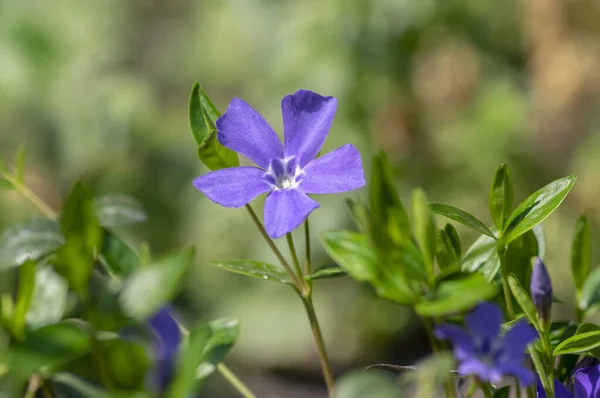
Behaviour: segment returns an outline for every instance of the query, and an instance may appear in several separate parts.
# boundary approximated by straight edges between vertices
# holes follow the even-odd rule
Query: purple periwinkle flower
[[[557,380],[554,380],[554,388],[555,398],[600,398],[600,364],[596,364],[591,366],[582,367],[575,370],[574,375],[573,393],[564,385]],[[536,388],[537,390],[537,398],[548,398],[543,388],[539,379],[538,379]]]
[[[551,311],[553,295],[551,279],[544,263],[539,257],[536,256],[531,277],[530,290],[532,299],[536,308],[540,320],[545,324],[549,324],[551,316]]]
[[[500,307],[492,303],[485,302],[480,304],[465,317],[466,330],[458,325],[450,324],[440,324],[434,331],[435,337],[441,340],[448,340],[452,342],[455,357],[459,362],[458,373],[464,376],[473,374],[483,381],[494,383],[499,383],[505,375],[517,377],[525,386],[535,381],[532,372],[523,365],[527,345],[538,338],[537,332],[523,320],[517,321],[511,329],[501,336],[502,313]]]
[[[204,175],[194,180],[194,186],[214,202],[226,207],[241,207],[263,193],[268,193],[264,209],[265,230],[273,238],[278,238],[297,228],[319,204],[306,194],[326,194],[346,192],[362,187],[365,182],[360,154],[354,146],[348,144],[318,158],[316,156],[323,145],[333,121],[338,101],[333,97],[325,97],[310,91],[302,90],[284,97],[282,104],[284,135],[283,145],[274,131],[259,113],[239,98],[234,98],[225,113],[216,121],[218,141],[226,147],[251,159],[258,167],[239,167],[220,169]]]
[[[149,320],[148,324],[154,337],[154,350],[156,358],[156,364],[151,375],[150,383],[154,389],[161,391],[165,390],[172,376],[174,368],[174,363],[181,340],[181,334],[179,326],[172,316],[169,307],[164,307]]]

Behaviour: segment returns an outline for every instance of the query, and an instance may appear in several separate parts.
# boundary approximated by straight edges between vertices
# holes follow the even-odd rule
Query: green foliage
[[[506,222],[510,214],[512,207],[514,193],[513,190],[513,185],[509,168],[506,164],[502,164],[496,169],[491,188],[489,198],[489,210],[497,230],[503,230]]]
[[[346,271],[337,265],[331,265],[329,266],[324,266],[317,269],[310,274],[304,277],[305,280],[315,280],[326,279],[341,278],[349,276]]]
[[[431,204],[430,207],[432,212],[439,215],[442,215],[458,222],[474,230],[491,237],[495,238],[493,232],[474,216],[462,210],[455,207],[443,204]]]
[[[528,294],[526,292],[521,285],[518,279],[513,275],[509,275],[508,280],[511,292],[528,320],[536,329],[540,334],[543,333],[543,329],[538,319],[536,309]]]
[[[577,221],[575,228],[575,231],[572,243],[571,256],[571,269],[577,297],[580,297],[587,278],[590,272],[591,264],[591,245],[590,226],[587,217],[581,216]]]
[[[253,277],[280,283],[287,284],[291,283],[287,273],[280,267],[270,264],[258,261],[248,260],[229,260],[227,261],[215,261],[211,262],[212,265],[218,268],[231,272]]]
[[[95,199],[94,205],[99,225],[106,227],[115,227],[143,222],[148,218],[142,205],[138,201],[131,197],[120,194],[118,195],[104,195]]]

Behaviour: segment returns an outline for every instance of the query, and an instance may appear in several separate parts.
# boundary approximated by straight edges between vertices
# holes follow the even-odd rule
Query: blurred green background
[[[256,0],[52,0],[0,0],[0,155],[11,161],[20,142],[28,149],[27,181],[38,194],[56,208],[74,180],[83,179],[99,193],[127,192],[144,203],[150,215],[148,223],[124,232],[134,242],[148,241],[154,254],[185,245],[198,246],[198,260],[176,308],[190,322],[237,314],[242,320],[241,338],[229,363],[261,397],[318,397],[322,389],[319,366],[303,310],[289,287],[249,280],[210,268],[209,259],[250,258],[274,261],[244,210],[219,208],[192,187],[193,178],[207,171],[198,162],[187,118],[187,101],[193,82],[198,80],[222,112],[234,95],[242,98],[263,114],[276,130],[281,132],[280,101],[283,96],[302,88],[339,98],[338,113],[324,150],[330,150],[348,142],[360,148],[367,170],[372,152],[383,148],[396,165],[401,193],[408,198],[411,187],[424,186],[431,199],[462,207],[488,222],[486,197],[496,165],[509,163],[516,186],[516,201],[556,178],[578,173],[578,182],[563,206],[545,222],[549,251],[547,258],[559,298],[572,303],[569,252],[575,217],[585,212],[596,225],[600,218],[600,2],[593,0],[314,0],[292,1]],[[377,362],[409,364],[426,352],[426,343],[417,319],[401,307],[377,300],[369,288],[346,279],[320,282],[316,289],[316,302],[337,373]],[[316,264],[327,264],[329,260],[319,248],[317,232],[350,226],[343,195],[322,197],[322,207],[311,217]],[[5,191],[0,197],[0,228],[36,212],[16,194]],[[206,396],[214,397],[236,396],[218,376],[214,376]],[[568,304],[555,308],[558,318],[572,315]],[[459,227],[466,247],[475,237]]]

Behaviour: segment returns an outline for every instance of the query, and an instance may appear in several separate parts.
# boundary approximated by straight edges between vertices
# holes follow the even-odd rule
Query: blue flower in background
[[[281,103],[284,129],[284,141],[283,145],[274,131],[259,113],[242,100],[234,97],[225,113],[217,120],[218,140],[222,145],[251,159],[257,166],[225,168],[204,175],[194,180],[194,186],[214,202],[226,207],[241,207],[263,193],[268,193],[264,209],[265,230],[273,238],[278,238],[297,228],[319,204],[306,194],[342,193],[362,187],[365,182],[360,154],[354,146],[347,144],[321,157],[316,158],[324,143],[336,113],[337,101],[334,97],[325,97],[310,91],[301,90],[284,98]]]
[[[600,364],[595,364],[591,366],[578,367],[574,372],[573,394],[561,383],[557,380],[554,380],[554,384],[555,398],[600,398]],[[543,388],[539,379],[537,380],[537,398],[548,398]]]
[[[168,307],[165,307],[153,316],[148,323],[155,338],[154,348],[156,357],[156,365],[151,378],[150,382],[153,388],[159,391],[165,390],[172,376],[174,368],[174,363],[181,339],[181,334],[179,326],[172,316]]]
[[[484,381],[499,383],[504,375],[513,376],[520,380],[526,386],[534,381],[533,373],[523,365],[527,345],[538,338],[537,332],[524,321],[518,321],[504,336],[500,335],[502,320],[502,313],[500,307],[491,303],[481,303],[465,317],[466,329],[453,324],[441,324],[434,331],[435,337],[441,340],[448,340],[452,342],[455,356],[459,362],[458,373],[464,376],[473,375]]]

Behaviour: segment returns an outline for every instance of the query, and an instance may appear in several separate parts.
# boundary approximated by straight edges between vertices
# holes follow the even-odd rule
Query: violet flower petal
[[[194,180],[194,186],[211,200],[225,207],[240,207],[248,203],[260,194],[268,192],[273,188],[263,179],[264,171],[255,167],[243,167],[228,168],[217,170],[201,176]]]
[[[364,173],[359,152],[354,146],[347,144],[337,149],[309,162],[304,168],[302,178],[299,185],[299,189],[306,193],[317,194],[327,194],[345,192],[360,188],[365,185]]]
[[[476,358],[470,358],[463,361],[458,365],[457,371],[461,376],[475,375],[484,380],[488,381],[490,376],[488,367],[481,361]]]
[[[600,365],[595,365],[577,370],[575,373],[574,390],[574,398],[596,398],[600,397]]]
[[[436,327],[434,331],[435,337],[440,340],[448,340],[452,342],[455,357],[459,362],[477,356],[475,347],[471,338],[463,328],[453,324],[441,324]]]
[[[262,168],[267,169],[272,158],[279,158],[283,157],[283,150],[282,145],[277,135],[270,126],[260,114],[244,101],[238,98],[234,98],[230,103],[227,110],[216,122],[218,133],[217,137],[219,142],[226,147],[249,158]]]
[[[567,388],[567,387],[555,379],[554,382],[554,388],[555,398],[574,398],[570,391]],[[537,381],[536,382],[536,393],[537,398],[547,398],[546,394],[539,378],[539,376],[536,376]],[[584,396],[581,397],[584,398]]]
[[[337,100],[333,97],[324,97],[309,90],[300,90],[293,94],[285,96],[281,103],[284,129],[284,147],[285,157],[295,156],[298,160],[301,168],[315,158],[323,144],[331,127],[337,109]]]
[[[299,226],[308,216],[313,210],[319,207],[319,203],[313,200],[303,193],[295,189],[287,189],[285,190],[275,190],[268,195],[265,202],[264,213],[265,229],[270,237],[276,239],[290,232]]]
[[[528,324],[525,320],[519,320],[512,327],[505,335],[503,339],[502,345],[504,349],[503,355],[504,359],[500,362],[512,362],[516,363],[524,361],[526,346],[540,337],[533,327]]]
[[[156,386],[161,392],[165,389],[171,377],[174,366],[174,360],[178,350],[179,345],[181,341],[181,333],[178,325],[172,316],[168,307],[164,307],[151,318],[148,323],[156,337],[156,343],[155,348],[157,357],[157,361],[155,379]]]
[[[466,315],[465,320],[466,325],[471,335],[482,337],[486,339],[492,340],[496,339],[500,331],[503,316],[500,307],[494,304],[486,302],[483,302],[475,307],[473,311]]]
[[[498,372],[503,375],[508,375],[516,377],[524,386],[527,386],[534,382],[534,375],[532,371],[523,366],[520,362],[514,361],[509,361],[511,362],[500,363],[495,366]]]

